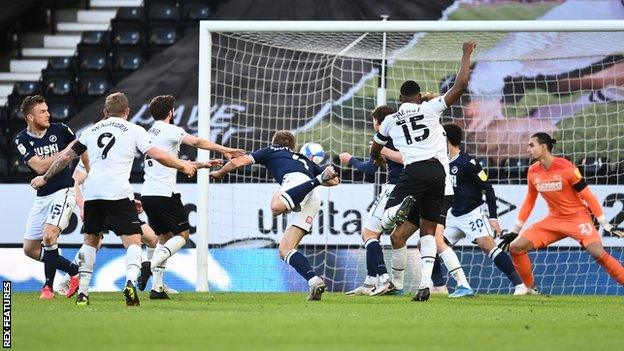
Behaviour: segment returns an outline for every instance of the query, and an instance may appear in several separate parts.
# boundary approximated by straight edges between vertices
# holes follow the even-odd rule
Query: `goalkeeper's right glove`
[[[499,248],[504,251],[508,251],[510,245],[512,241],[516,239],[518,236],[518,234],[512,231],[511,232],[503,231],[500,237],[501,241],[498,245]]]
[[[612,235],[617,236],[621,238],[624,238],[624,231],[622,230],[617,229],[612,227],[608,232]]]

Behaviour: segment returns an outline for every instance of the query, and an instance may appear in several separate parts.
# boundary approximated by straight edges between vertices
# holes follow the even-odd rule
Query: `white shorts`
[[[300,204],[301,210],[297,212],[292,212],[289,217],[289,222],[290,226],[296,226],[308,232],[309,232],[313,223],[314,219],[319,212],[321,200],[317,190],[313,189],[303,200]],[[310,180],[311,178],[305,174],[297,172],[289,173],[284,175],[281,186],[277,191],[285,191]]]
[[[447,214],[446,224],[444,235],[453,245],[466,236],[472,243],[478,238],[487,236],[491,236],[492,231],[490,227],[488,218],[483,213],[481,207],[479,207],[468,213],[457,217],[453,216],[450,208]]]
[[[44,224],[49,224],[57,227],[62,231],[68,226],[71,215],[73,213],[76,203],[76,196],[74,188],[65,188],[45,196],[37,197],[30,211],[26,224],[24,239],[33,240],[43,240],[43,230]]]
[[[383,231],[381,223],[381,218],[385,208],[386,203],[391,193],[395,186],[395,184],[384,184],[381,189],[381,191],[375,200],[371,208],[368,213],[367,217],[364,223],[364,227],[367,229],[377,233],[381,233]]]

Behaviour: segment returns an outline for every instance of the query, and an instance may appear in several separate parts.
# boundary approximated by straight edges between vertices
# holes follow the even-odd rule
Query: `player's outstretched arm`
[[[193,163],[186,161],[181,160],[175,157],[169,153],[162,149],[157,147],[150,147],[146,152],[146,154],[157,161],[163,165],[167,167],[175,168],[187,175],[188,177],[192,177],[195,173],[197,168]]]
[[[350,166],[356,169],[356,170],[365,174],[374,174],[379,167],[374,163],[372,159],[366,161],[362,161],[354,157],[350,153],[344,152],[339,154],[339,157],[341,164]]]
[[[210,173],[210,177],[219,180],[223,178],[227,174],[239,168],[250,165],[254,163],[253,157],[249,155],[244,156],[235,158],[226,163],[220,170],[214,171]]]
[[[585,185],[583,189],[579,192],[579,195],[585,202],[588,206],[590,210],[595,216],[597,220],[604,230],[614,235],[624,238],[624,231],[616,229],[609,223],[604,214],[601,206],[598,200],[595,196],[591,191],[587,185]],[[585,184],[587,184],[583,181],[581,181]]]
[[[453,85],[444,96],[444,99],[447,106],[451,106],[454,102],[458,100],[464,92],[467,89],[470,75],[470,58],[472,53],[476,47],[476,43],[472,40],[464,43],[462,48],[463,52],[460,65],[460,68]]]
[[[31,181],[31,185],[34,189],[38,189],[42,187],[53,177],[60,172],[71,163],[71,161],[75,159],[80,155],[86,151],[86,147],[77,141],[74,141],[67,146],[64,150],[57,154],[56,158],[49,167],[44,175],[36,177]]]
[[[211,168],[215,167],[219,167],[223,166],[223,160],[219,159],[210,159],[212,160],[204,161],[198,161],[192,162],[196,165],[197,169]]]
[[[399,164],[403,164],[403,158],[400,152],[384,147],[381,151],[381,155],[386,158],[386,159]]]
[[[228,160],[234,158],[239,157],[245,155],[245,151],[241,149],[237,149],[226,147],[222,145],[215,143],[205,139],[198,138],[190,134],[186,134],[182,139],[182,143],[196,148],[214,151],[222,153]]]

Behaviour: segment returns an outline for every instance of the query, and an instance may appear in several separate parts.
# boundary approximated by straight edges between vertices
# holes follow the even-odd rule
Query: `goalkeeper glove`
[[[611,228],[611,229],[607,231],[612,235],[622,238],[624,238],[624,231],[615,228]]]
[[[512,241],[516,239],[518,236],[518,234],[512,231],[511,232],[503,231],[500,237],[501,241],[498,245],[499,248],[504,251],[508,251],[510,245]]]
[[[612,235],[617,236],[621,238],[624,238],[624,231],[614,228],[612,224],[609,223],[606,219],[604,215],[601,216],[597,218],[597,219],[600,224],[604,230]]]

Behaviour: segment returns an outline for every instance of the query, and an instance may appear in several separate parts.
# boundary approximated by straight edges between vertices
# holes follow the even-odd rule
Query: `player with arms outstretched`
[[[73,159],[88,151],[89,165],[89,175],[84,184],[84,217],[85,243],[81,249],[80,265],[81,277],[83,272],[92,272],[95,261],[95,252],[99,245],[104,228],[110,229],[120,236],[126,250],[126,282],[123,292],[127,306],[136,306],[140,304],[136,288],[137,281],[140,275],[141,255],[141,224],[133,200],[133,191],[129,181],[132,166],[137,149],[163,164],[180,170],[189,176],[195,175],[196,166],[189,162],[181,161],[153,144],[146,130],[139,126],[127,121],[130,111],[128,100],[124,93],[113,93],[106,97],[104,109],[104,119],[85,129],[77,140],[60,153],[45,175],[33,179],[30,184],[35,188],[41,188],[53,177],[69,165]],[[76,304],[85,305],[89,304],[87,286],[81,282]],[[88,246],[90,250],[82,250]]]
[[[68,226],[71,215],[75,206],[75,195],[71,170],[68,169],[55,177],[51,178],[49,183],[37,190],[37,197],[31,209],[26,225],[23,248],[26,255],[36,260],[44,262],[45,282],[41,292],[40,299],[47,300],[54,298],[53,284],[57,268],[71,275],[66,296],[71,297],[78,288],[78,266],[74,264],[59,254],[57,241],[61,232]],[[74,133],[65,125],[61,123],[50,123],[50,116],[45,98],[39,95],[25,97],[21,105],[21,110],[27,123],[27,128],[19,133],[14,142],[23,162],[33,171],[39,174],[45,173],[56,158],[59,152],[72,142],[75,138]]]
[[[445,95],[426,102],[422,101],[419,85],[413,81],[407,81],[402,84],[400,97],[401,105],[397,113],[386,117],[374,139],[371,149],[371,157],[382,163],[381,150],[388,140],[392,139],[396,148],[400,151],[403,157],[405,168],[387,203],[385,216],[401,219],[407,217],[413,223],[420,221],[420,235],[422,272],[420,286],[412,301],[428,301],[430,293],[429,285],[436,253],[436,244],[434,235],[442,210],[444,198],[446,171],[440,159],[448,156],[440,150],[446,150],[446,140],[440,120],[442,112],[458,99],[466,88],[469,80],[470,57],[476,45],[472,40],[463,44],[463,52],[459,71],[454,85]],[[401,223],[397,229],[405,224]]]
[[[528,151],[533,159],[538,160],[528,169],[528,192],[512,231],[502,237],[503,241],[499,244],[503,249],[508,246],[515,267],[527,288],[532,289],[532,293],[537,293],[528,252],[532,250],[545,247],[564,238],[569,237],[579,242],[584,249],[620,284],[624,285],[624,266],[604,250],[599,233],[594,226],[589,211],[594,214],[602,227],[608,232],[621,237],[624,233],[616,229],[606,220],[599,202],[591,191],[577,168],[569,161],[560,157],[554,157],[551,152],[556,141],[547,134],[539,132],[533,135],[529,141]],[[534,224],[524,232],[519,233],[534,207],[538,192],[547,203],[549,212],[548,216]]]
[[[171,256],[184,246],[189,237],[189,228],[188,215],[181,201],[181,196],[176,187],[177,169],[168,167],[146,156],[145,165],[145,180],[141,192],[142,206],[148,217],[149,224],[158,236],[159,243],[151,259],[142,263],[138,287],[143,292],[150,276],[154,276],[150,293],[150,299],[170,299],[164,290],[163,275],[167,260]],[[231,149],[204,139],[201,139],[187,133],[184,129],[172,124],[175,98],[171,95],[155,96],[149,103],[150,112],[155,121],[148,132],[154,144],[176,157],[182,144],[202,149],[222,152],[228,159],[244,155],[244,150]],[[213,160],[195,164],[200,168],[207,168],[221,165],[221,160]]]
[[[391,281],[384,261],[383,254],[379,239],[383,230],[381,226],[381,218],[386,202],[396,183],[403,169],[401,154],[395,149],[390,139],[381,152],[387,162],[388,176],[387,183],[383,185],[370,210],[364,224],[364,228],[361,234],[363,242],[365,243],[366,255],[367,275],[363,285],[346,293],[348,295],[369,295],[388,294],[395,290],[395,286]],[[342,163],[350,165],[361,172],[369,174],[375,173],[379,167],[372,158],[365,162],[358,160],[348,153],[341,153],[339,156]],[[397,109],[384,105],[375,108],[371,113],[375,133],[386,116],[395,113]]]
[[[292,211],[296,212],[291,216],[290,225],[285,232],[278,248],[280,258],[295,269],[308,283],[310,290],[308,300],[320,300],[326,286],[322,278],[316,274],[305,256],[297,251],[297,247],[304,236],[309,233],[314,219],[320,208],[321,199],[315,188],[320,185],[329,186],[339,185],[339,178],[331,165],[323,169],[303,155],[295,152],[296,141],[294,136],[290,131],[280,130],[275,133],[270,146],[255,151],[248,155],[231,159],[222,169],[211,172],[211,178],[221,179],[228,173],[242,167],[254,164],[262,164],[280,185],[280,189],[274,194],[271,200],[271,209],[274,216],[281,215]]]

